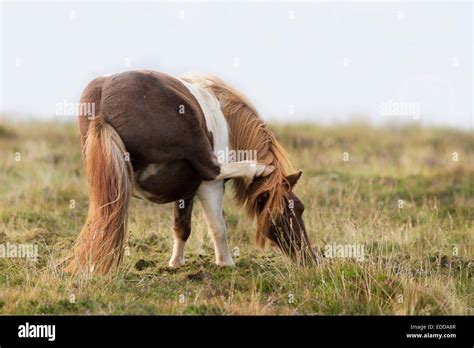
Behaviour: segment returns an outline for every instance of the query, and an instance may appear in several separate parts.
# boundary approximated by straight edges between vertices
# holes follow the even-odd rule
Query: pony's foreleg
[[[174,224],[173,228],[175,235],[175,237],[173,249],[173,253],[169,262],[169,267],[177,267],[185,264],[184,256],[184,252],[185,244],[191,232],[191,222],[193,202],[194,197],[190,197],[192,198],[179,200],[174,203]]]
[[[215,249],[216,264],[222,266],[233,266],[234,264],[229,249],[227,241],[226,228],[222,208],[223,210],[224,183],[222,179],[218,181],[211,181],[203,182],[200,186],[197,193],[200,200],[201,200],[203,211],[209,226],[209,229],[213,238]]]
[[[251,182],[255,177],[266,176],[273,172],[275,168],[271,165],[260,164],[254,161],[241,161],[239,162],[224,163],[220,164],[221,171],[215,180],[220,180],[232,178],[242,178]]]

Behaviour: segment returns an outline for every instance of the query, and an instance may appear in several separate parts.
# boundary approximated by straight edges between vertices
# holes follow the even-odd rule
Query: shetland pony
[[[267,239],[299,264],[317,260],[310,245],[302,216],[304,206],[292,190],[301,176],[301,171],[290,174],[291,167],[287,154],[260,117],[252,104],[240,93],[221,80],[211,75],[190,74],[177,78],[155,71],[130,71],[92,80],[82,93],[81,103],[95,103],[95,115],[79,114],[80,137],[89,191],[89,207],[86,221],[73,249],[66,271],[104,274],[117,267],[123,258],[127,227],[127,211],[132,196],[137,196],[158,204],[174,202],[174,244],[169,266],[176,267],[183,265],[185,244],[191,232],[191,220],[194,197],[199,197],[215,247],[215,261],[217,265],[230,266],[234,264],[228,245],[223,210],[224,184],[229,179],[233,181],[236,204],[245,206],[247,213],[257,220],[256,243],[262,248]]]

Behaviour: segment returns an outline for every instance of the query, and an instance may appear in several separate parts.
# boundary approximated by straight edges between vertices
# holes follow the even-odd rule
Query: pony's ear
[[[291,190],[296,184],[300,178],[302,174],[302,172],[301,170],[296,173],[286,176],[286,181],[289,189]]]

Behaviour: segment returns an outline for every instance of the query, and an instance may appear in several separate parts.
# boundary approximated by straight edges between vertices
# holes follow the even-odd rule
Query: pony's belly
[[[135,172],[135,185],[136,193],[150,201],[161,204],[176,201],[182,199],[186,199],[194,195],[202,181],[196,171],[189,162],[184,160],[158,164],[154,163],[147,166],[141,170]]]

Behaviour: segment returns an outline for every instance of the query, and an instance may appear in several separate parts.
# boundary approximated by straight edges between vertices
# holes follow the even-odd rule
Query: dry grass
[[[171,205],[160,206],[137,200],[132,200],[129,224],[129,254],[116,274],[92,279],[82,279],[63,273],[58,261],[71,247],[84,221],[87,210],[87,199],[76,126],[71,124],[0,124],[0,244],[26,243],[38,246],[39,259],[35,262],[20,258],[0,258],[0,312],[10,314],[373,314],[473,314],[474,300],[472,263],[474,246],[473,220],[474,142],[471,134],[452,130],[405,127],[372,128],[364,124],[324,127],[309,125],[273,125],[273,129],[289,153],[295,167],[303,169],[304,175],[295,189],[306,205],[305,222],[315,248],[324,252],[329,243],[364,245],[364,261],[347,258],[325,258],[319,266],[311,268],[297,268],[273,250],[259,251],[254,246],[255,224],[248,221],[243,210],[232,203],[230,191],[226,193],[225,212],[231,245],[238,265],[233,269],[219,268],[213,264],[213,250],[198,203],[194,208],[192,236],[186,250],[187,265],[177,270],[166,268],[172,249]],[[453,152],[458,152],[459,160],[453,162]],[[344,152],[348,152],[349,160],[343,161]],[[399,200],[403,200],[403,208],[398,208]]]

